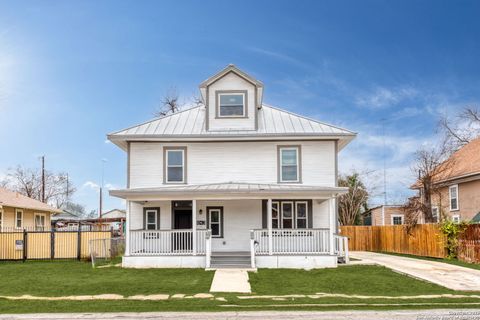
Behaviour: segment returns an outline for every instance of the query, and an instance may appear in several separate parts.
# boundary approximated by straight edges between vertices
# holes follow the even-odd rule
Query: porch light
[[[203,214],[203,210],[201,208],[199,211],[199,215],[202,215]]]

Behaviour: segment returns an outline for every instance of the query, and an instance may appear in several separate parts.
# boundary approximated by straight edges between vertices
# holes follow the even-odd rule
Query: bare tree
[[[417,214],[417,219],[419,214],[423,215],[425,222],[436,222],[432,213],[432,197],[436,195],[440,197],[441,193],[440,191],[442,186],[441,181],[446,178],[447,178],[453,167],[455,161],[453,157],[448,157],[450,153],[447,146],[443,145],[440,147],[432,147],[422,149],[416,152],[414,164],[412,170],[418,175],[418,179],[415,185],[420,191],[420,196],[417,198],[412,198],[405,204],[404,208],[406,212],[413,216],[415,211]]]
[[[179,102],[179,96],[175,87],[168,90],[168,91],[162,99],[160,108],[154,113],[155,118],[156,117],[162,117],[178,112],[182,106]]]
[[[361,179],[359,173],[355,172],[349,175],[344,175],[339,178],[339,186],[344,187],[348,187],[348,192],[338,197],[338,201],[339,221],[341,225],[354,225],[362,211],[367,210],[367,203],[369,196],[368,191]]]
[[[440,128],[445,136],[445,145],[453,151],[458,149],[480,135],[480,109],[473,107],[466,107],[453,118],[449,118],[445,115],[440,118]]]
[[[5,180],[1,183],[6,187],[31,198],[41,201],[42,195],[42,178],[41,171],[20,166],[18,166],[14,169],[10,169]],[[72,195],[76,190],[72,183],[67,183],[68,175],[62,172],[58,173],[53,173],[47,170],[45,173],[45,202],[60,209],[68,201],[68,197]]]

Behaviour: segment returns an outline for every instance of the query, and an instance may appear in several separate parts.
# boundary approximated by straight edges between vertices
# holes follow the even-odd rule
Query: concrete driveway
[[[450,264],[433,261],[376,253],[372,252],[354,251],[349,255],[353,258],[362,260],[353,262],[356,264],[364,263],[381,265],[398,272],[423,280],[428,281],[453,290],[472,291],[480,291],[480,270],[462,267]]]

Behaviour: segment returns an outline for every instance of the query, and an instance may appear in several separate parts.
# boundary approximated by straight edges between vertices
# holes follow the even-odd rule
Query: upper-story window
[[[217,92],[217,117],[246,117],[247,115],[246,99],[247,93],[246,91],[238,92],[223,92],[219,91],[221,92]]]
[[[165,147],[164,152],[165,174],[164,183],[186,183],[186,147]]]
[[[300,153],[300,146],[280,146],[278,149],[279,181],[280,182],[301,182]]]
[[[458,185],[453,185],[449,187],[450,203],[450,210],[452,211],[456,210],[459,210],[458,195]]]

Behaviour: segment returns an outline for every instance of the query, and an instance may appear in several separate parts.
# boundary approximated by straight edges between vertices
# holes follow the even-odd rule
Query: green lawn
[[[25,263],[19,262],[0,262],[0,295],[18,295],[27,294],[41,296],[87,295],[113,293],[127,296],[139,294],[171,294],[178,293],[191,294],[208,292],[212,281],[214,272],[207,272],[202,269],[125,269],[114,267],[93,269],[90,263],[73,261],[52,262],[48,261],[30,261]]]
[[[469,263],[457,260],[458,259],[451,259],[443,258],[445,259],[437,258],[420,256],[405,254],[394,253],[388,252],[383,252],[381,253],[392,255],[400,256],[419,259],[439,262],[451,264],[463,267],[480,270],[480,264]]]
[[[65,262],[0,262],[0,295],[17,296],[26,294],[40,296],[86,295],[114,293],[126,296],[145,294],[169,294],[182,293],[190,295],[197,293],[208,293],[214,272],[208,272],[201,269],[123,269],[115,267],[92,269],[90,264],[85,262],[67,261]],[[414,299],[409,300],[376,298],[368,299],[329,297],[316,298],[308,297],[291,297],[278,300],[266,299],[239,299],[243,295],[231,294],[215,294],[215,298],[223,297],[226,301],[214,299],[192,299],[157,301],[102,300],[90,301],[45,301],[0,299],[0,313],[59,312],[103,312],[126,311],[215,311],[238,310],[325,310],[370,309],[447,308],[461,307],[480,308],[480,299],[466,297],[458,298]],[[436,285],[413,279],[378,266],[362,266],[358,265],[312,271],[279,269],[273,270],[260,269],[257,273],[249,273],[253,295],[275,295],[327,293],[333,293],[386,296],[454,293],[463,294]]]

